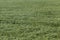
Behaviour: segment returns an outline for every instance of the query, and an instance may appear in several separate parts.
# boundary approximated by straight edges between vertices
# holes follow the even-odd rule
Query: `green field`
[[[60,40],[60,0],[0,0],[0,40]]]

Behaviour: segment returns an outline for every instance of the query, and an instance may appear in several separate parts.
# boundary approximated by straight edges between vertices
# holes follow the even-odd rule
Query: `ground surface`
[[[60,40],[60,0],[0,0],[0,40]]]

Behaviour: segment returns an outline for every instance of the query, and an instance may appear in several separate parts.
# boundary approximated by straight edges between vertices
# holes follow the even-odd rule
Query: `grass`
[[[60,40],[60,0],[0,0],[0,40]]]

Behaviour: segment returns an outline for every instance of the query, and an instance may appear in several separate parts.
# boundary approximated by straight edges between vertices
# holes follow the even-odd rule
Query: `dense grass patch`
[[[60,31],[60,0],[0,0],[0,40],[60,40],[60,33],[59,35]]]

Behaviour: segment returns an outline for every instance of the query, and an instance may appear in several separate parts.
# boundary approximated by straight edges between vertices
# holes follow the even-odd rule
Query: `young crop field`
[[[60,40],[60,0],[0,0],[0,40]]]

